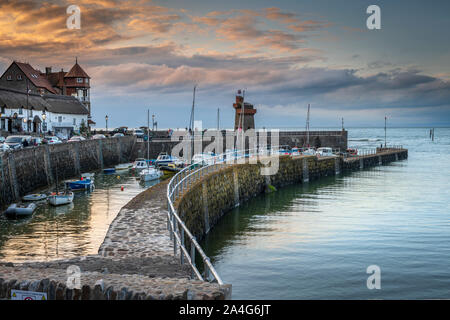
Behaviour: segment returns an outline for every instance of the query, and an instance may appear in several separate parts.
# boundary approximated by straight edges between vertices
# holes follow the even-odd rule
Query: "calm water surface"
[[[204,240],[202,244],[224,281],[233,285],[233,299],[395,299],[450,298],[450,129],[436,129],[434,143],[429,140],[429,129],[388,129],[388,144],[399,144],[409,149],[409,159],[383,166],[339,176],[326,178],[316,182],[282,188],[273,194],[261,195],[226,215]],[[384,141],[384,129],[349,129],[349,146],[366,147],[377,147]],[[381,269],[381,290],[368,290],[366,284],[368,275],[365,271],[369,265],[378,265]]]
[[[73,204],[57,207],[53,207],[43,202],[31,217],[26,219],[10,220],[1,215],[0,220],[0,260],[15,262],[38,260],[43,261],[80,256],[90,254],[96,254],[105,236],[110,224],[122,207],[136,195],[156,182],[149,182],[144,185],[139,183],[134,176],[127,172],[119,172],[111,175],[95,174],[95,189],[92,193],[84,192],[76,192]],[[124,186],[124,191],[121,191],[121,186]]]

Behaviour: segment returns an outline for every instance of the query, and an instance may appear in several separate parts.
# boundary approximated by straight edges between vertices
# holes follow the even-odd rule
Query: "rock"
[[[81,296],[81,290],[79,289],[73,289],[73,298],[71,299],[76,300],[80,300]]]
[[[31,282],[29,286],[29,291],[38,292],[39,284],[40,286],[40,281],[38,280]]]
[[[56,288],[55,296],[55,300],[63,300],[65,299],[64,292],[65,286],[63,284],[59,283]]]
[[[26,280],[25,280],[21,282],[20,282],[19,286],[19,290],[28,291],[28,287],[30,282]]]
[[[56,288],[57,284],[56,281],[52,280],[51,280],[47,289],[47,294],[48,300],[55,300],[56,296]]]
[[[92,293],[91,300],[105,300],[105,297],[103,293],[102,285],[100,284],[96,284]]]
[[[118,296],[118,300],[126,300],[127,292],[127,288],[123,287],[122,288],[119,293]]]
[[[88,285],[83,285],[81,289],[81,300],[90,300],[91,290],[90,286]]]

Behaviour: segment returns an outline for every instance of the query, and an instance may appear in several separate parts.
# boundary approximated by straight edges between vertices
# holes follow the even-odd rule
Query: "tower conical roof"
[[[65,76],[67,78],[90,78],[88,75],[81,67],[78,63],[77,60],[75,64],[71,69]]]

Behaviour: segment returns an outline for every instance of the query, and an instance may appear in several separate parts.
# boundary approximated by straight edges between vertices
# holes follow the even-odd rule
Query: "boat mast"
[[[217,131],[220,131],[220,108],[218,108],[217,111]]]
[[[193,154],[194,150],[194,122],[195,100],[196,89],[197,85],[195,85],[193,91],[193,100],[190,118],[189,130],[192,132],[190,132],[191,136],[191,150],[190,161],[192,161]]]
[[[306,125],[307,142],[307,146],[309,149],[310,145],[310,140],[309,131],[310,127],[309,123],[310,115],[310,104],[308,104],[307,116]]]
[[[148,164],[149,158],[149,139],[150,141],[149,136],[149,127],[150,119],[149,110],[148,108],[147,117],[147,159],[146,164],[147,162],[147,169],[149,166],[149,162]]]

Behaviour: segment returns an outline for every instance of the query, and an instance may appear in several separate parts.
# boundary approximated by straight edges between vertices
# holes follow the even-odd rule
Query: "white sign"
[[[17,290],[11,290],[11,300],[47,300],[47,295],[46,293],[38,292],[27,291]]]

